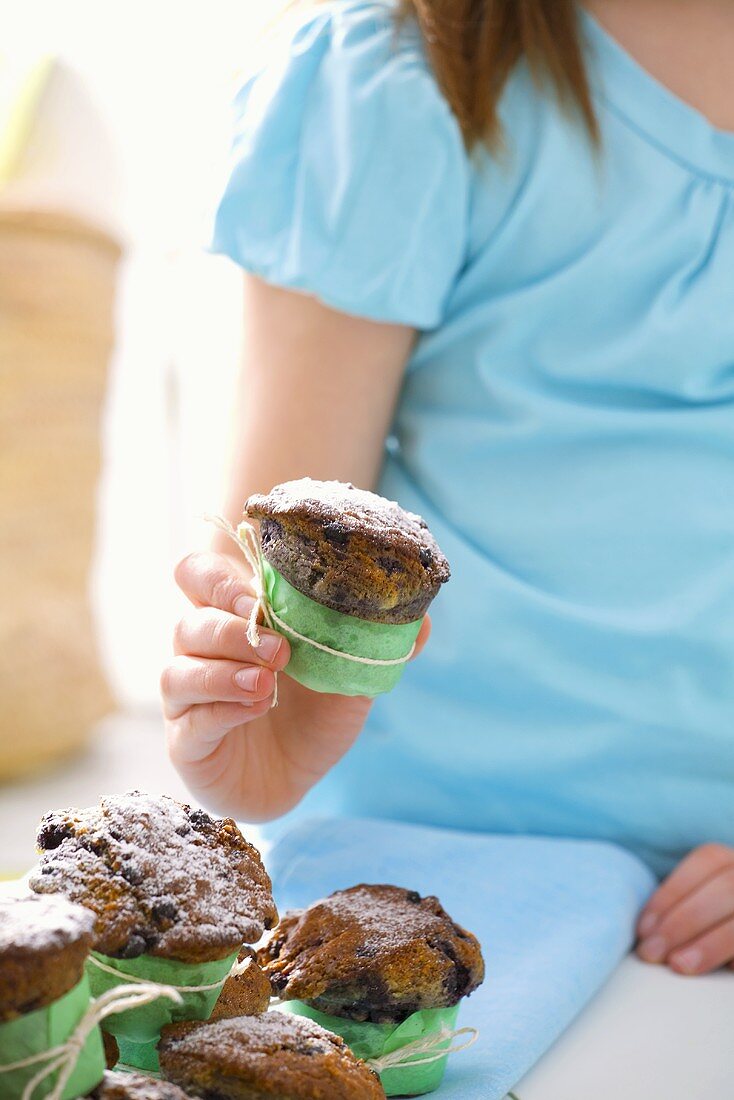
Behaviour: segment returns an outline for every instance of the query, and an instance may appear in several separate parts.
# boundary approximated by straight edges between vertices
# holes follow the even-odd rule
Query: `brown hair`
[[[507,80],[518,63],[525,59],[538,86],[548,86],[564,107],[570,107],[580,115],[593,141],[598,142],[598,128],[585,69],[576,0],[400,0],[400,17],[416,19],[422,33],[437,80],[460,125],[468,147],[482,140],[496,145],[501,137],[498,105]]]

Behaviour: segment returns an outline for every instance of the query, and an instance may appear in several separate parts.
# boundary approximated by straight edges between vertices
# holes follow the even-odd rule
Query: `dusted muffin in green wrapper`
[[[276,486],[269,494],[250,497],[245,506],[245,517],[260,520],[261,559],[262,581],[266,600],[265,621],[287,636],[292,650],[287,673],[312,690],[338,694],[375,696],[393,689],[412,653],[425,611],[451,573],[447,562],[422,518],[375,494],[338,482],[321,482],[306,478]],[[249,530],[239,530],[239,541],[248,556]]]
[[[94,915],[87,910],[64,899],[29,896],[0,898],[0,1095],[5,1100],[19,1100],[32,1080],[40,1078],[33,1090],[34,1100],[50,1094],[57,1084],[60,1073],[68,1061],[71,1072],[62,1093],[64,1100],[71,1100],[94,1086],[101,1079],[105,1066],[101,1035],[98,1025],[91,1026],[80,1051],[59,1062],[58,1049],[65,1046],[90,1009],[90,988],[83,968],[92,941]],[[29,1065],[10,1068],[29,1059]]]
[[[458,1005],[447,1008],[423,1010],[412,1014],[400,1023],[381,1023],[361,1022],[322,1013],[302,1001],[288,1001],[281,1007],[285,1010],[310,1018],[326,1029],[342,1037],[356,1056],[370,1064],[391,1055],[398,1055],[401,1064],[379,1069],[379,1074],[386,1096],[419,1096],[439,1088],[445,1072],[449,1055],[435,1057],[451,1046],[459,1010]]]
[[[25,1067],[7,1070],[6,1067],[57,1049],[69,1040],[90,1007],[90,991],[88,982],[85,975],[74,987],[57,1000],[41,1008],[0,1024],[0,1095],[5,1100],[21,1100],[27,1086],[45,1067],[57,1061],[57,1057],[42,1058]],[[105,1060],[100,1029],[96,1025],[89,1033],[79,1054],[75,1056],[74,1067],[62,1093],[62,1100],[74,1100],[93,1088],[102,1078],[105,1068]],[[58,1081],[59,1068],[37,1083],[33,1091],[33,1100],[37,1100],[50,1094]]]
[[[96,917],[92,957],[86,966],[93,993],[98,996],[116,985],[140,981],[169,986],[179,991],[181,1006],[164,998],[123,1012],[103,1024],[119,1043],[121,1062],[144,1070],[157,1068],[156,1044],[161,1025],[179,1019],[207,1019],[243,943],[255,942],[278,921],[270,881],[256,849],[246,841],[232,819],[219,820],[168,797],[157,798],[135,791],[103,799],[96,807],[55,811],[43,817],[37,838],[42,857],[30,880],[31,889],[43,894],[61,893],[89,908]]]
[[[352,1050],[378,1070],[387,1095],[418,1095],[438,1087],[445,1068],[447,1054],[469,1044],[462,1036],[473,1029],[454,1030],[460,1002],[482,983],[485,967],[477,938],[453,921],[436,898],[394,886],[363,884],[335,893],[303,910],[286,913],[270,939],[259,951],[260,962],[284,1008],[308,1016],[345,1039]]]

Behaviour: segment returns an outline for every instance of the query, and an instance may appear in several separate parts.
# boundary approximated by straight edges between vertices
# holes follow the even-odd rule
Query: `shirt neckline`
[[[734,183],[734,132],[717,128],[698,110],[675,94],[638,63],[586,9],[581,9],[581,19],[587,43],[591,50],[590,81],[596,96],[650,143],[698,174]]]

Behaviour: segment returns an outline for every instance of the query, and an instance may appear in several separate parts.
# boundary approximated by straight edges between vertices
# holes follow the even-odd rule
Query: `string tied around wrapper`
[[[480,1033],[476,1027],[467,1026],[454,1030],[443,1028],[438,1032],[413,1041],[393,1051],[375,1058],[367,1059],[367,1064],[379,1074],[389,1069],[410,1067],[432,1063],[450,1055],[467,1049],[477,1041]],[[455,1040],[466,1035],[470,1038],[456,1044]],[[441,1046],[448,1042],[449,1046]]]
[[[89,1037],[96,1027],[107,1017],[146,1005],[161,997],[166,998],[176,1003],[183,1003],[180,993],[172,987],[152,982],[143,983],[136,980],[134,984],[115,987],[90,1002],[89,1007],[67,1040],[55,1047],[9,1064],[0,1065],[0,1075],[39,1065],[39,1070],[29,1079],[24,1088],[21,1100],[33,1100],[36,1088],[54,1074],[58,1072],[58,1077],[51,1091],[46,1094],[46,1100],[60,1100]]]
[[[197,985],[180,985],[173,983],[167,983],[165,987],[174,990],[177,994],[207,992],[214,989],[221,989],[226,981],[231,977],[239,977],[251,964],[251,958],[236,959],[230,969],[223,977],[212,983]],[[131,974],[106,964],[92,953],[86,961],[106,973],[119,978],[126,979],[134,983],[142,985],[159,986],[156,982],[146,978]]]
[[[302,634],[285,621],[274,611],[268,595],[264,569],[264,562],[257,532],[249,522],[243,520],[236,529],[223,517],[215,515],[204,515],[204,520],[214,525],[240,548],[252,572],[252,585],[254,600],[247,622],[247,640],[254,649],[260,645],[259,621],[261,616],[266,627],[286,634],[295,639],[330,655],[359,664],[381,667],[402,665],[409,661],[415,652],[415,642],[404,656],[388,659],[366,657],[338,650]],[[277,706],[277,676],[272,705]]]

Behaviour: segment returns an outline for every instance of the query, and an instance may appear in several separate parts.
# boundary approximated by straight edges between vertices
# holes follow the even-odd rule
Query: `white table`
[[[681,978],[663,968],[646,965],[630,956],[572,1026],[513,1091],[518,1100],[731,1100],[734,1096],[734,973],[726,972],[703,978]],[[0,871],[23,874],[34,861],[34,833],[39,818],[46,809],[95,802],[102,793],[139,786],[185,798],[184,788],[165,758],[161,722],[156,718],[119,717],[102,722],[91,753],[67,766],[38,779],[0,790]]]
[[[728,1100],[734,1096],[734,973],[726,972],[705,977],[683,978],[664,968],[651,966],[630,956],[572,1026],[513,1091],[518,1100]]]

